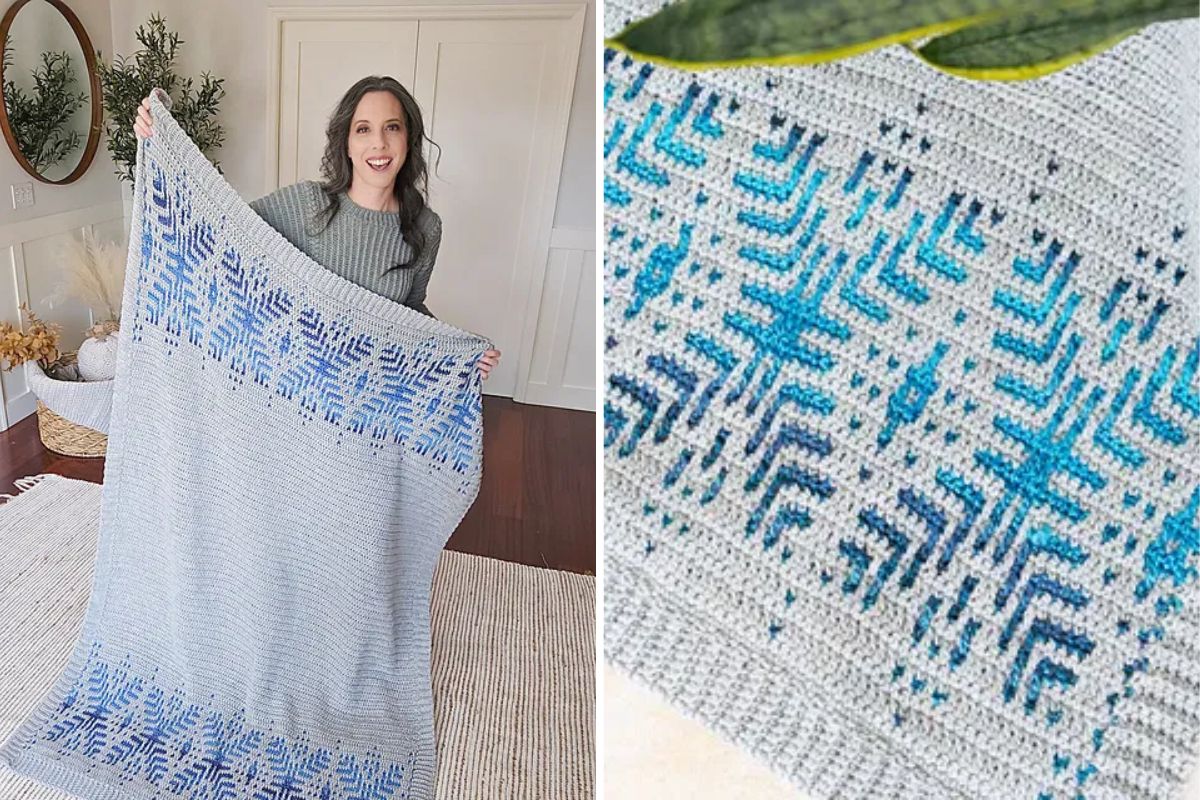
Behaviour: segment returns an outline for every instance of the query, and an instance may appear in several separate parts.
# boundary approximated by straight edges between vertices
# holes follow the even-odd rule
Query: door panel
[[[442,147],[441,164],[431,170],[431,205],[443,217],[444,237],[438,265],[431,282],[430,307],[469,328],[492,338],[506,356],[519,353],[524,309],[536,314],[538,305],[527,302],[539,224],[552,216],[553,208],[545,204],[541,185],[548,168],[543,150],[554,133],[551,84],[564,67],[556,61],[556,22],[513,20],[423,22],[418,45],[417,99],[426,111],[430,137]],[[518,359],[505,357],[486,383],[489,393],[512,396],[516,385]]]
[[[320,177],[320,162],[324,153],[328,120],[341,96],[358,80],[368,75],[390,75],[411,91],[415,69],[418,24],[416,20],[394,21],[333,21],[289,20],[282,25],[282,45],[279,162],[279,186]]]

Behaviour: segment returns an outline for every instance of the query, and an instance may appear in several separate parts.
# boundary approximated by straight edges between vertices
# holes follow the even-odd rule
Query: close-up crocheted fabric
[[[79,640],[54,687],[0,749],[0,763],[82,798],[432,798],[436,763],[430,669],[430,595],[438,555],[479,491],[482,455],[482,408],[477,360],[490,342],[355,285],[311,260],[256,215],[180,128],[157,89],[150,100],[155,133],[138,144],[120,349],[116,369],[93,588]]]
[[[1200,228],[1200,27],[1191,21],[1154,25],[1065,70],[1029,82],[970,81],[937,71],[900,46],[824,65],[683,71],[609,50],[604,54],[604,239],[605,656],[618,669],[752,755],[812,798],[1169,798],[1177,793],[1200,748],[1200,467],[1200,322],[1197,276]],[[662,7],[658,0],[609,0],[603,29],[608,37]]]

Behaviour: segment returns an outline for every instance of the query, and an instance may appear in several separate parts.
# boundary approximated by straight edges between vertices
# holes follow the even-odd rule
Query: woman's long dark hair
[[[323,231],[338,211],[339,201],[338,194],[349,189],[354,171],[347,150],[347,142],[353,115],[361,98],[370,91],[389,91],[399,100],[405,116],[408,146],[406,160],[399,170],[392,190],[399,203],[398,221],[404,241],[409,245],[411,256],[407,263],[394,265],[403,268],[416,264],[426,245],[424,234],[415,223],[426,205],[428,175],[422,144],[426,140],[435,145],[424,133],[424,125],[419,106],[409,91],[393,78],[386,76],[369,76],[358,81],[343,95],[328,122],[326,147],[321,164],[322,181],[320,185],[329,203],[317,215],[324,218]]]

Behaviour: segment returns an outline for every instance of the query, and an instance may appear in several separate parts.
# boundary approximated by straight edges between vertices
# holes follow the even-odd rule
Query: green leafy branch
[[[629,26],[606,44],[648,61],[691,69],[755,65],[812,64],[836,60],[901,42],[934,67],[963,77],[999,80],[1033,79],[1064,68],[1106,49],[1151,23],[1198,16],[1200,8],[1195,0],[887,0],[680,0]]]
[[[98,67],[106,113],[106,129],[108,149],[114,162],[119,168],[116,175],[132,184],[138,143],[132,127],[141,102],[155,86],[162,88],[171,98],[171,114],[204,154],[223,145],[224,131],[214,118],[220,102],[224,97],[223,78],[215,78],[207,71],[202,73],[200,86],[196,87],[192,78],[182,80],[175,72],[175,62],[181,40],[178,34],[167,30],[165,20],[157,13],[151,16],[147,25],[139,26],[135,35],[142,48],[130,57],[118,55],[112,64],[105,63],[98,53]],[[214,162],[220,172],[219,161]]]
[[[20,151],[35,171],[40,173],[63,160],[81,146],[80,131],[66,129],[73,114],[89,100],[86,93],[73,93],[76,79],[70,56],[66,51],[41,53],[42,65],[32,71],[33,89],[28,93],[11,79],[13,52],[7,40],[3,48],[3,72],[5,76],[2,92],[10,128]]]

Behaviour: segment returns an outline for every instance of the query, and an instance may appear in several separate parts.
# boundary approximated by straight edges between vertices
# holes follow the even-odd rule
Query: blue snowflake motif
[[[269,769],[268,786],[254,793],[254,800],[295,800],[304,797],[315,778],[330,766],[330,752],[324,749],[314,749],[299,743],[289,743],[284,737],[273,737],[265,748],[266,764]]]
[[[86,675],[83,688],[85,695],[82,707],[54,723],[46,733],[45,738],[58,744],[60,753],[66,754],[74,750],[89,758],[95,757],[105,748],[114,717],[132,704],[141,694],[143,688],[142,679],[131,677],[126,670],[112,667],[103,663],[96,663]]]
[[[143,776],[157,786],[167,772],[171,744],[186,735],[200,717],[200,707],[186,703],[182,695],[176,692],[168,699],[162,689],[154,687],[144,695],[137,718],[141,719],[134,730],[112,746],[104,760],[107,764],[121,764],[122,776]]]
[[[375,755],[360,757],[345,755],[339,759],[336,772],[345,791],[345,800],[390,800],[401,787],[405,777],[405,771],[398,763],[384,763],[381,758]]]
[[[319,311],[306,307],[297,318],[299,341],[291,346],[298,348],[294,363],[283,372],[276,387],[278,393],[290,400],[297,400],[301,406],[314,415],[319,414],[328,422],[339,423],[345,415],[351,381],[347,374],[371,354],[374,344],[370,335],[352,333],[349,323],[325,320]]]
[[[191,800],[233,800],[237,795],[236,776],[246,762],[259,748],[262,738],[260,730],[246,729],[244,715],[240,712],[227,719],[215,711],[206,718],[199,741],[199,748],[191,762],[179,765],[168,786],[173,793],[186,796]]]
[[[290,294],[280,287],[270,288],[265,270],[244,264],[241,255],[228,248],[222,256],[220,277],[213,280],[214,293],[218,296],[210,311],[221,320],[213,325],[209,338],[209,354],[229,364],[232,369],[241,375],[249,373],[254,381],[265,386],[270,379],[281,348],[272,344],[268,331],[271,325],[291,315],[293,304]],[[216,291],[219,285],[223,291]]]

